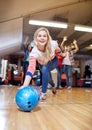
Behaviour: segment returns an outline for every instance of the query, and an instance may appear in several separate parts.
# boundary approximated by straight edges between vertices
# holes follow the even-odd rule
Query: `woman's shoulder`
[[[39,54],[39,52],[37,48],[37,46],[34,46],[31,52],[30,51],[30,56],[33,56],[37,58]]]
[[[38,50],[36,46],[34,46],[31,52],[30,53],[30,54],[35,53],[37,53],[37,49]]]

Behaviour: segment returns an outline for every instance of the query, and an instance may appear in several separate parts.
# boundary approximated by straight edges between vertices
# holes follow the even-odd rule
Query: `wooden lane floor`
[[[58,90],[56,95],[53,95],[50,89],[48,89],[47,96],[47,100],[43,102],[40,102],[36,108],[33,111],[29,112],[23,112],[18,109],[16,104],[14,100],[16,92],[18,91],[18,86],[10,86],[12,87],[6,86],[0,86],[0,130],[92,130],[92,88],[74,88],[71,90],[64,89],[62,90]]]

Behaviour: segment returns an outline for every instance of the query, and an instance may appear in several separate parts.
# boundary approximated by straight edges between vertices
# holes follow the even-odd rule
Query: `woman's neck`
[[[45,52],[45,46],[37,45],[38,50],[42,52]]]

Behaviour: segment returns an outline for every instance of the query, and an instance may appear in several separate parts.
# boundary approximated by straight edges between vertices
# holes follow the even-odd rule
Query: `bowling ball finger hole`
[[[31,102],[29,100],[28,104],[28,108],[31,108]]]
[[[40,99],[40,97],[38,97],[38,102]]]

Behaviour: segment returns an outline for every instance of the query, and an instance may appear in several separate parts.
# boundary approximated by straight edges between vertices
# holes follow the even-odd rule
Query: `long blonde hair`
[[[43,30],[46,32],[47,36],[47,43],[45,47],[45,52],[46,54],[44,60],[45,64],[49,61],[51,60],[52,55],[51,42],[52,39],[49,32],[47,28],[43,27],[42,27],[38,29],[37,29],[35,33],[34,34],[34,41],[36,44],[37,46],[37,39],[36,41],[38,33]]]

